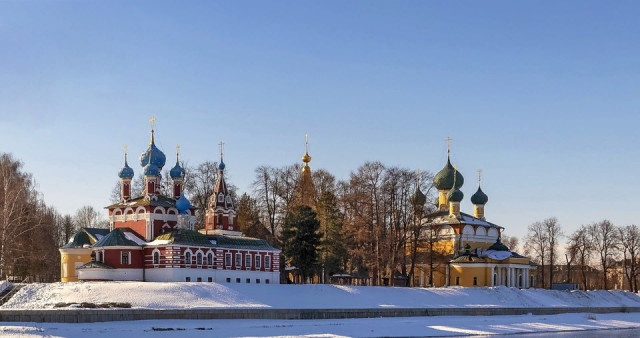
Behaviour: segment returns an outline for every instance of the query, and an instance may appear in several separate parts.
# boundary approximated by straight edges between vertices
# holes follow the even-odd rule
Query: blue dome
[[[166,162],[166,158],[164,154],[161,150],[157,148],[152,139],[152,141],[149,147],[145,152],[141,154],[140,159],[140,163],[142,167],[146,167],[149,163],[149,158],[153,164],[160,169],[164,166]]]
[[[221,158],[219,165],[218,166],[219,171],[220,170],[224,170],[226,166]]]
[[[187,209],[188,210],[191,206],[191,205],[188,199],[184,196],[184,192],[182,192],[179,199],[176,202],[176,208],[179,210],[180,214],[185,214]]]
[[[120,170],[118,174],[119,178],[123,179],[127,178],[130,179],[134,177],[134,172],[132,168],[128,166],[127,162],[125,160],[125,164],[124,167]]]
[[[174,179],[179,178],[183,178],[185,174],[185,170],[180,166],[178,162],[176,162],[176,164],[170,171],[170,177]]]
[[[155,165],[152,163],[151,163],[144,167],[144,175],[147,176],[158,176],[160,172],[159,168]]]

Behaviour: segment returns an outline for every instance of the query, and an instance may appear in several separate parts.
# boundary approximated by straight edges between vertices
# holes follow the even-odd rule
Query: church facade
[[[484,210],[488,197],[482,190],[478,178],[478,188],[471,198],[474,210],[472,215],[460,211],[460,203],[465,196],[460,189],[464,182],[464,177],[452,164],[448,155],[446,165],[434,176],[433,183],[438,192],[435,211],[424,216],[421,220],[423,233],[427,233],[428,243],[422,243],[421,248],[432,248],[432,255],[440,258],[429,262],[422,261],[414,271],[414,286],[504,286],[526,288],[535,286],[535,276],[536,266],[529,258],[512,251],[501,242],[501,235],[504,228],[486,220]],[[425,199],[424,195],[417,189],[414,200]]]
[[[233,199],[227,187],[224,175],[225,165],[222,150],[214,192],[209,199],[205,219],[205,229],[194,231],[195,209],[184,195],[184,183],[185,171],[180,164],[177,151],[175,165],[169,172],[171,180],[170,197],[161,193],[162,169],[167,161],[164,153],[155,146],[153,127],[149,147],[140,157],[140,164],[143,169],[144,188],[139,196],[132,196],[133,169],[129,165],[125,153],[125,163],[118,175],[120,179],[120,201],[108,207],[110,230],[84,228],[72,238],[68,244],[61,248],[61,281],[111,281],[202,282],[263,284],[278,284],[280,280],[280,250],[273,248],[264,240],[244,236],[238,229]]]

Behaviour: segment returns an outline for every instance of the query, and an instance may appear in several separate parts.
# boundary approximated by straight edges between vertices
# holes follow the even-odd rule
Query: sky
[[[156,144],[167,154],[167,166],[173,166],[176,144],[181,146],[181,159],[190,165],[219,159],[218,142],[224,141],[228,180],[243,192],[249,191],[255,168],[261,165],[282,166],[298,162],[304,151],[304,134],[308,132],[312,169],[324,168],[342,180],[366,161],[380,161],[388,165],[438,172],[446,163],[446,138],[451,136],[451,158],[465,178],[463,212],[473,213],[469,198],[477,190],[476,170],[483,169],[482,190],[490,197],[485,209],[487,220],[505,227],[505,235],[525,236],[528,224],[556,216],[568,235],[582,224],[608,219],[618,226],[634,223],[640,185],[638,180],[640,105],[640,4],[636,1],[272,1],[135,1],[0,1],[0,151],[14,154],[34,176],[46,202],[67,214],[85,205],[105,207],[123,162],[123,145],[129,145],[130,164],[137,174],[141,171],[137,158],[148,146],[151,115],[156,115]]]

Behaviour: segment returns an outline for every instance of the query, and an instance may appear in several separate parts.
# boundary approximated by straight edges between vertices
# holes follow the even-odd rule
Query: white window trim
[[[261,255],[258,253],[257,252],[255,259],[255,264],[254,262],[255,268],[257,270],[261,269]]]
[[[246,253],[248,254],[245,254],[245,267],[246,269],[250,269],[252,266],[252,256],[254,256],[250,253]]]
[[[271,256],[269,255],[265,255],[264,260],[264,266],[265,270],[267,270],[271,269]]]
[[[228,252],[226,252],[225,255],[225,263],[226,269],[230,269],[232,267],[233,261],[232,253]]]
[[[186,265],[192,265],[193,263],[193,256],[194,256],[192,251],[190,250],[192,249],[186,249],[183,256],[183,263]],[[189,259],[190,257],[188,264],[187,262],[187,258],[186,256],[188,252],[190,254]]]
[[[160,250],[156,248],[152,252],[152,264],[156,266],[160,264],[160,260],[162,255],[161,256]],[[155,263],[154,256],[157,252],[158,254],[158,263]]]
[[[242,268],[242,264],[243,260],[242,253],[239,252],[235,254],[234,268],[235,266],[237,270]]]

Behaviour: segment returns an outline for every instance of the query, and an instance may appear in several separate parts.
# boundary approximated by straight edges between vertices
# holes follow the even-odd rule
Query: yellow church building
[[[526,288],[534,286],[536,266],[530,259],[510,250],[500,240],[503,227],[486,221],[484,209],[489,197],[482,191],[478,178],[478,188],[471,198],[474,210],[473,215],[461,212],[460,205],[464,195],[460,189],[464,182],[464,176],[452,165],[449,156],[443,169],[434,176],[433,183],[438,190],[437,210],[423,217],[421,221],[423,233],[428,233],[429,243],[420,243],[421,252],[431,244],[433,256],[439,256],[439,261],[431,259],[430,263],[422,262],[416,266],[414,273],[414,286],[504,286]]]
[[[76,268],[92,261],[91,254],[93,250],[89,247],[101,239],[101,238],[109,233],[109,229],[89,228],[82,228],[72,236],[67,244],[60,248],[59,249],[61,256],[61,282],[74,282],[78,281],[78,276]]]

